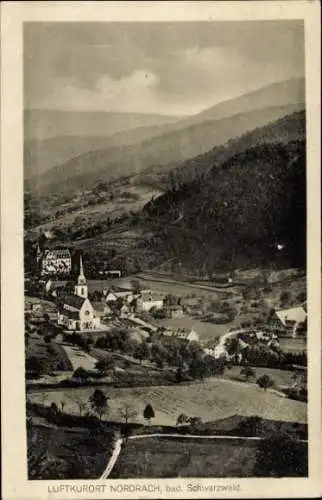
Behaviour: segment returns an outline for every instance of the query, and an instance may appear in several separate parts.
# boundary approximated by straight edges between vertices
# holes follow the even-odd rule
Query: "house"
[[[126,302],[130,304],[133,300],[135,296],[134,295],[132,290],[118,288],[118,289],[111,288],[110,290],[104,293],[106,303],[112,302],[116,302],[119,298]]]
[[[104,274],[107,276],[116,277],[120,278],[121,276],[121,271],[119,270],[109,270],[104,272]]]
[[[107,316],[113,316],[113,309],[110,305],[106,304],[105,303],[103,310],[104,315]]]
[[[66,275],[70,274],[72,266],[71,254],[70,250],[66,248],[50,249],[45,249],[40,253],[39,246],[37,249],[37,261],[40,268],[40,272],[42,276],[51,275]]]
[[[139,312],[147,312],[151,310],[152,308],[157,309],[162,309],[164,305],[164,300],[163,295],[147,290],[149,291],[141,291],[141,292],[137,298],[136,296],[136,311]]]
[[[131,310],[129,306],[125,304],[124,303],[120,310],[120,317],[125,318],[129,316],[131,312]]]
[[[296,337],[299,331],[303,326],[306,322],[307,318],[307,314],[305,310],[302,306],[296,307],[275,311],[275,313],[270,321],[270,329],[275,333],[281,333],[288,336]]]
[[[180,305],[173,305],[168,308],[168,313],[170,318],[174,319],[175,318],[181,318],[183,315],[183,307]]]
[[[168,329],[163,332],[163,335],[169,337],[176,338],[189,342],[196,341],[197,343],[199,339],[199,335],[193,330],[195,329],[187,329],[183,328],[175,331],[173,330]]]
[[[58,304],[58,315],[57,320],[58,324],[69,330],[92,330],[100,328],[100,317],[96,312],[88,297],[88,288],[83,269],[82,259],[80,256],[80,270],[78,278],[74,288],[74,294],[62,298]]]

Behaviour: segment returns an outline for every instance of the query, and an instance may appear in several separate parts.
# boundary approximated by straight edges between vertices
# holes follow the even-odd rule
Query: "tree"
[[[51,412],[55,415],[57,414],[59,410],[57,404],[54,402],[52,402],[50,406],[50,408]]]
[[[180,414],[177,419],[176,425],[178,426],[179,425],[185,424],[190,422],[190,421],[189,417],[185,414]]]
[[[269,388],[273,386],[274,386],[274,382],[269,375],[265,374],[258,378],[256,382],[261,389],[262,387],[265,391]]]
[[[251,417],[247,417],[241,421],[238,425],[238,435],[245,436],[249,436],[251,437],[258,436],[263,426],[263,419],[257,416],[249,416]]]
[[[280,301],[282,304],[289,303],[291,298],[291,296],[290,292],[286,291],[282,291],[280,295]]]
[[[32,357],[28,357],[26,361],[26,370],[29,371],[33,372],[36,374],[34,375],[39,375],[42,373],[43,369],[43,367],[41,361],[35,356],[30,356]]]
[[[61,400],[60,405],[61,405],[61,409],[62,413],[64,410],[65,404],[66,406],[66,401],[65,400]]]
[[[74,379],[86,380],[89,376],[89,373],[82,367],[78,367],[74,372],[72,376],[73,380]]]
[[[142,287],[141,286],[140,281],[136,279],[132,279],[130,283],[134,294],[139,294],[141,290]]]
[[[297,477],[302,476],[306,477],[308,473],[308,449],[306,445],[298,441],[284,432],[278,431],[278,432],[262,440],[258,447],[256,459],[253,472],[255,476],[268,477]]]
[[[137,411],[133,406],[128,403],[124,403],[119,409],[119,412],[122,418],[124,419],[125,423],[126,424],[127,424],[129,420],[135,420],[137,416]]]
[[[183,371],[181,367],[178,367],[175,373],[175,379],[176,383],[181,383],[184,379]]]
[[[244,376],[247,381],[252,378],[255,378],[255,372],[251,367],[247,366],[245,367],[243,367],[240,372],[240,375]]]
[[[147,359],[149,357],[150,351],[149,347],[146,342],[142,342],[142,343],[138,345],[134,352],[134,357],[140,361],[142,364],[143,359]]]
[[[143,414],[144,419],[147,419],[149,426],[151,422],[151,419],[155,417],[155,413],[153,408],[151,404],[147,404],[145,408]]]
[[[95,367],[102,375],[105,374],[108,369],[112,369],[113,368],[113,364],[112,360],[99,360],[95,363]]]
[[[89,399],[90,405],[94,412],[98,415],[100,420],[101,420],[103,414],[107,412],[108,408],[107,400],[108,400],[106,395],[99,389],[96,389],[92,395]]]
[[[195,427],[202,425],[202,419],[199,417],[190,417],[189,420],[190,425],[194,426]]]
[[[194,378],[202,380],[206,374],[207,367],[203,359],[199,358],[197,358],[192,360],[189,366],[189,374]]]
[[[87,404],[78,396],[76,396],[72,398],[74,402],[75,402],[78,407],[79,411],[79,415],[82,416],[82,415],[85,410],[87,406]]]

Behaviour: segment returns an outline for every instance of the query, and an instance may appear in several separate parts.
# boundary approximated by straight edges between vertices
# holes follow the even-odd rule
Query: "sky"
[[[125,23],[121,22],[82,23],[78,22],[42,23],[24,23],[24,109],[41,109],[151,113],[177,115],[191,115],[218,103],[241,95],[271,83],[304,76],[304,29],[302,21],[182,22]]]

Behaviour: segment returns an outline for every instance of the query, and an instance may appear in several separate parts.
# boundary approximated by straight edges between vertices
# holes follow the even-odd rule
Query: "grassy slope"
[[[26,358],[34,356],[38,359],[44,368],[47,373],[53,371],[72,371],[73,368],[63,348],[58,344],[54,341],[51,341],[50,345],[45,343],[44,339],[37,335],[30,335],[26,354]]]
[[[136,421],[144,424],[143,413],[146,404],[151,403],[155,412],[155,418],[152,422],[156,425],[175,425],[179,414],[184,413],[189,416],[196,416],[201,417],[203,422],[226,417],[233,414],[237,414],[246,416],[255,415],[268,419],[286,421],[307,422],[307,405],[301,402],[284,398],[274,393],[264,391],[253,385],[216,378],[217,379],[208,379],[203,382],[188,385],[120,388],[107,388],[106,392],[109,397],[109,412],[104,418],[110,420],[120,420],[120,406],[124,403],[128,403],[137,410],[138,414]],[[58,405],[63,398],[66,402],[66,412],[78,414],[78,408],[73,399],[77,394],[84,402],[88,400],[94,389],[87,387],[68,390],[64,389],[40,393],[29,393],[31,402],[43,402],[43,396],[50,402],[56,401]]]
[[[47,473],[45,477],[37,477],[33,479],[96,479],[102,474],[110,457],[111,451],[111,437],[100,434],[95,435],[87,429],[76,429],[33,426],[28,431],[28,450],[33,450],[34,456],[39,456],[43,454],[47,454],[47,463],[53,460],[53,465],[47,469]],[[28,473],[30,480],[35,471],[30,465]],[[57,467],[56,459],[61,466]]]
[[[179,440],[160,438],[146,438],[146,439],[129,441],[122,452],[111,474],[111,478],[123,479],[128,478],[193,477],[251,477],[256,454],[256,446],[243,446],[226,443],[222,445],[215,441],[202,441],[197,439]]]

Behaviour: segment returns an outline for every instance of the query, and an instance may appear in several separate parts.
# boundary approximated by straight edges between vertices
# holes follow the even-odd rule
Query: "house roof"
[[[284,326],[286,326],[288,322],[292,322],[299,323],[305,321],[307,315],[305,310],[301,305],[300,307],[296,307],[282,310],[276,311],[276,314],[279,319]]]
[[[64,309],[62,312],[64,315],[71,319],[75,319],[75,320],[79,319],[79,311],[73,311]]]
[[[68,310],[63,307],[66,305],[73,308],[78,312],[81,308],[83,304],[86,299],[80,297],[76,295],[70,295],[62,298],[59,305],[59,309],[64,311]]]
[[[58,249],[47,249],[46,248],[44,257],[46,258],[48,256],[52,255],[56,258],[65,259],[69,259],[71,258],[71,254],[69,250],[69,249],[64,248]]]
[[[180,329],[176,331],[170,330],[166,330],[164,331],[164,335],[167,336],[185,339],[187,339],[191,333],[195,333],[196,334],[195,330],[191,329]]]
[[[164,295],[161,293],[152,291],[144,292],[146,291],[141,291],[140,295],[138,298],[143,302],[157,301],[161,301],[164,300]]]

